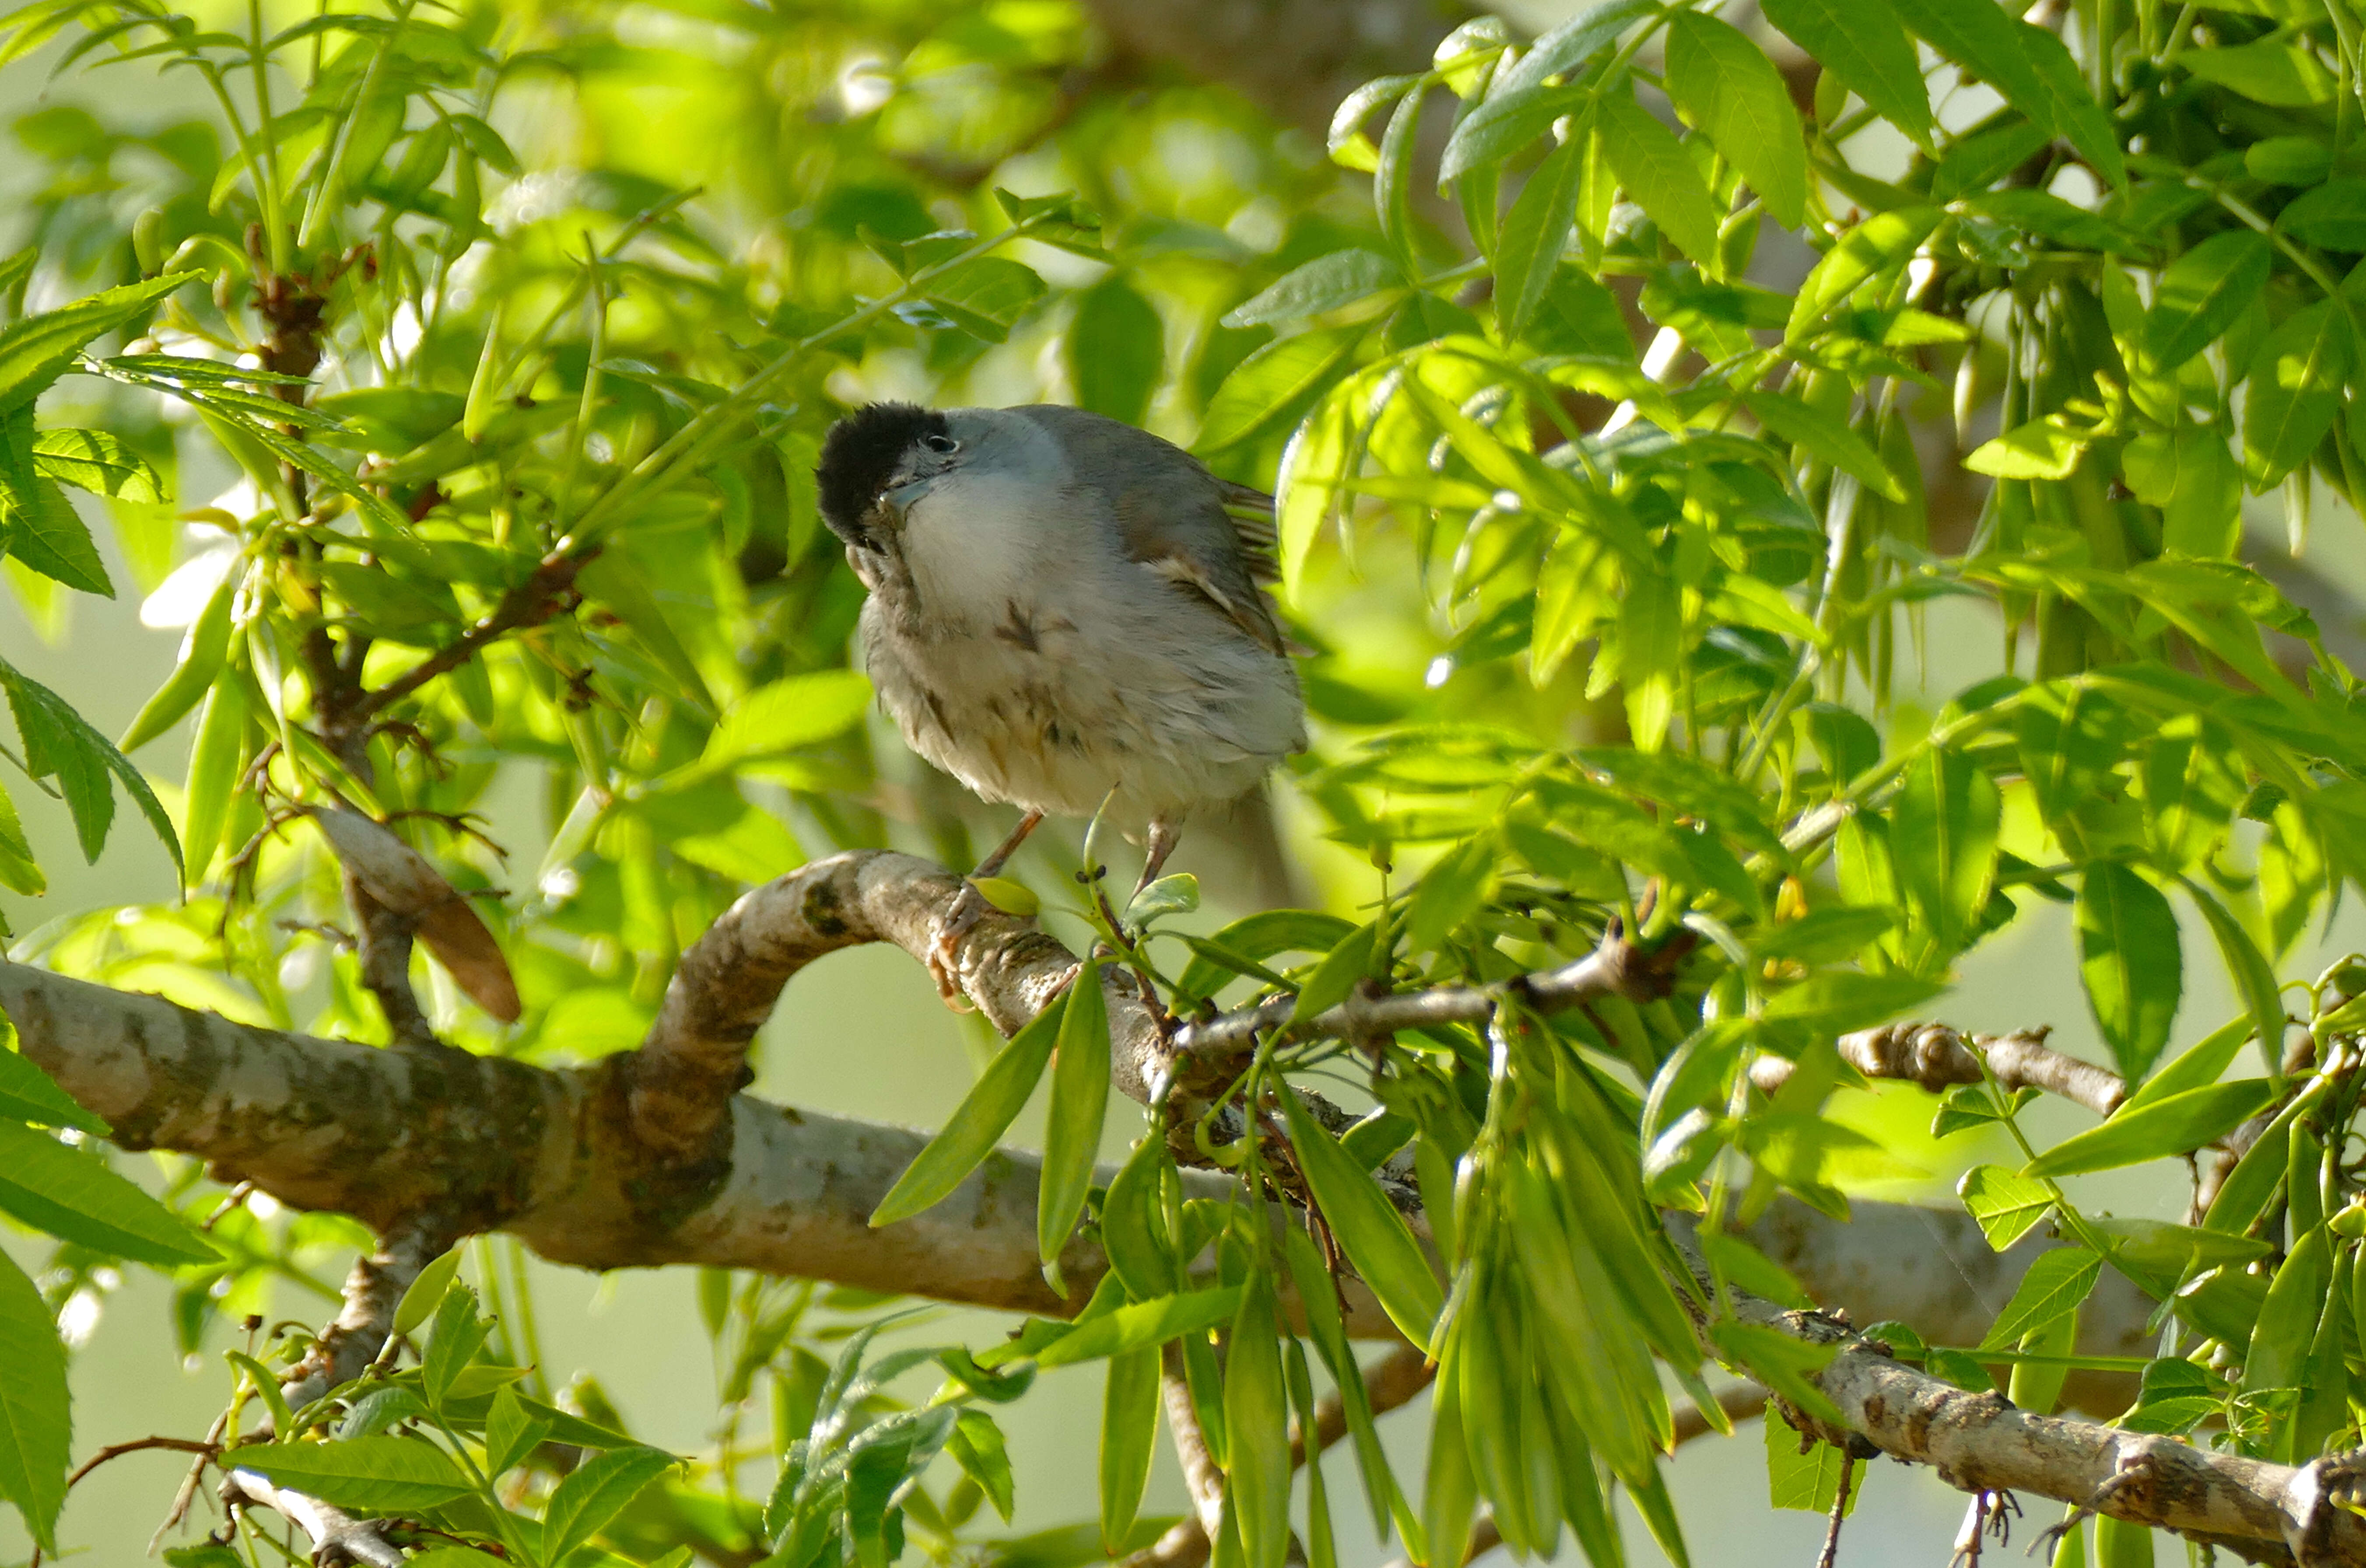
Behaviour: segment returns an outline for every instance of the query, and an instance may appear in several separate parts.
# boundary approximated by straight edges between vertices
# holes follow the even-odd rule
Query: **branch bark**
[[[2050,1025],[1998,1035],[1968,1035],[1943,1023],[1899,1022],[1841,1036],[1837,1043],[1842,1059],[1869,1078],[1912,1081],[1933,1092],[1984,1081],[1981,1060],[2008,1092],[2031,1086],[2075,1102],[2106,1118],[2126,1099],[2126,1087],[2118,1074],[2060,1052],[2046,1044]],[[1767,1055],[1752,1065],[1752,1080],[1763,1092],[1774,1095],[1789,1077],[1793,1063]]]

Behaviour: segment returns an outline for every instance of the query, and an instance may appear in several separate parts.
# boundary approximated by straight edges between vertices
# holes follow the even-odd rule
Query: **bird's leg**
[[[954,947],[990,906],[971,879],[996,876],[1045,815],[1040,808],[1026,811],[1011,832],[975,867],[938,924],[927,964],[945,1003],[959,1011],[965,1008],[954,964]]]
[[[1158,878],[1165,863],[1179,841],[1179,827],[1164,817],[1153,817],[1148,824],[1145,863],[1133,890],[1133,897],[1137,897],[1153,882]]]

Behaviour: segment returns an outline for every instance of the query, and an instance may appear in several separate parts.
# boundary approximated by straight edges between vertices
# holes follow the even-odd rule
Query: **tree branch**
[[[2046,1045],[2050,1025],[1998,1035],[1968,1035],[1942,1023],[1897,1022],[1841,1036],[1837,1043],[1842,1059],[1869,1078],[1912,1081],[1936,1093],[1953,1086],[1984,1083],[1981,1060],[2008,1092],[2025,1087],[2039,1089],[2073,1101],[2106,1118],[2126,1097],[2125,1082],[2115,1073]],[[1752,1083],[1771,1096],[1788,1079],[1794,1064],[1781,1057],[1761,1056],[1752,1066]]]

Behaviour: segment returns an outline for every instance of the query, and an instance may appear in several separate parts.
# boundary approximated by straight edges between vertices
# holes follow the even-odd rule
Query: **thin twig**
[[[66,1484],[68,1491],[95,1470],[115,1459],[137,1451],[163,1450],[191,1453],[210,1458],[219,1451],[218,1444],[193,1439],[156,1436],[107,1446],[101,1450],[68,1477]]]
[[[1842,1450],[1842,1467],[1837,1482],[1835,1498],[1829,1517],[1828,1530],[1817,1562],[1817,1568],[1835,1568],[1837,1552],[1842,1530],[1846,1515],[1856,1461],[1853,1455]]]

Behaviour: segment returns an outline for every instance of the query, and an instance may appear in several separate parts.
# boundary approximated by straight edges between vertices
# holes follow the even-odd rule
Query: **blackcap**
[[[817,472],[820,511],[870,594],[859,624],[869,675],[911,749],[990,801],[1021,807],[1020,826],[974,874],[991,876],[1046,812],[1084,818],[1104,808],[1121,828],[1148,830],[1143,886],[1158,874],[1186,815],[1253,790],[1278,760],[1305,747],[1302,704],[1287,642],[1260,586],[1275,579],[1269,496],[1217,479],[1196,457],[1155,435],[1089,412],[1053,405],[938,410],[886,401],[843,417],[827,435]],[[984,908],[967,886],[939,935],[935,970],[949,997],[950,942]],[[1239,518],[1258,502],[1266,515]]]

